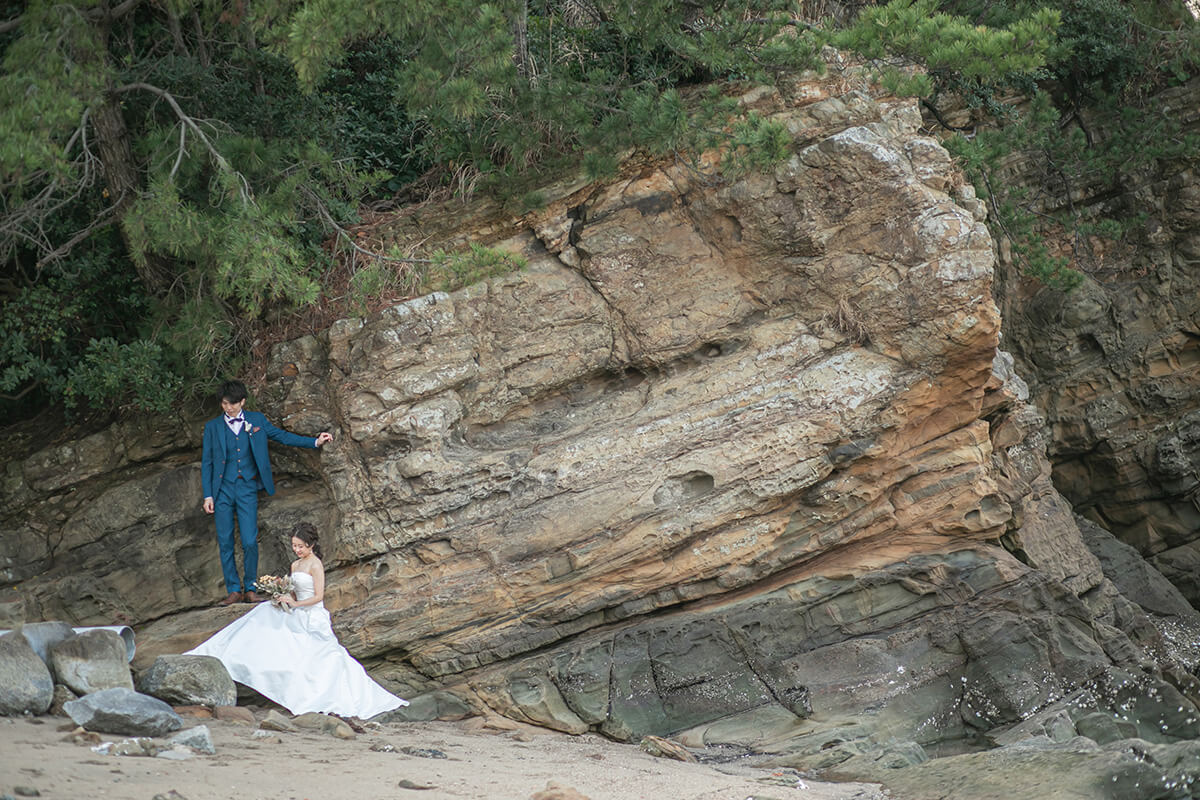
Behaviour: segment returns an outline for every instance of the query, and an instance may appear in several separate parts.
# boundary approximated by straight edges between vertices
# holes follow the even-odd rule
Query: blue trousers
[[[239,480],[223,480],[218,495],[214,500],[214,516],[221,564],[227,592],[256,591],[258,560],[257,527],[258,495],[257,481]],[[235,515],[241,541],[245,581],[239,578],[235,558],[234,523]]]

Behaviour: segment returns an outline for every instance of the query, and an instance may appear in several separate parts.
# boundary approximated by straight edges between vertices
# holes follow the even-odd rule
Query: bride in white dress
[[[330,616],[323,603],[325,581],[316,528],[308,523],[300,523],[292,531],[292,548],[298,558],[291,566],[293,593],[275,602],[261,604],[185,654],[214,656],[220,660],[234,680],[252,688],[297,715],[309,712],[323,712],[366,719],[408,704],[405,700],[391,694],[368,676],[363,667],[338,642],[332,630]]]

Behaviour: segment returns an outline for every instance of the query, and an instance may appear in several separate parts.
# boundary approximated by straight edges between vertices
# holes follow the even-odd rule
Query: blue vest
[[[243,423],[240,433],[235,437],[228,423],[223,423],[225,431],[226,458],[222,475],[222,482],[235,480],[239,478],[249,481],[257,488],[261,488],[258,478],[258,471],[250,449],[248,430],[248,423]]]

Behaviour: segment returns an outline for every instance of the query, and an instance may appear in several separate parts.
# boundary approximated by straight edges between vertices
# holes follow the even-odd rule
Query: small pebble
[[[406,779],[399,780],[398,787],[401,788],[415,790],[428,790],[434,788],[432,785],[426,784],[422,784]]]

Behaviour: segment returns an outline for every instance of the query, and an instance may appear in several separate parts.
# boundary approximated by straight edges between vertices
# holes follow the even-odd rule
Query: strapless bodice
[[[293,586],[293,591],[297,600],[302,601],[307,599],[313,597],[315,593],[314,580],[310,574],[303,572],[293,572],[291,575]]]

